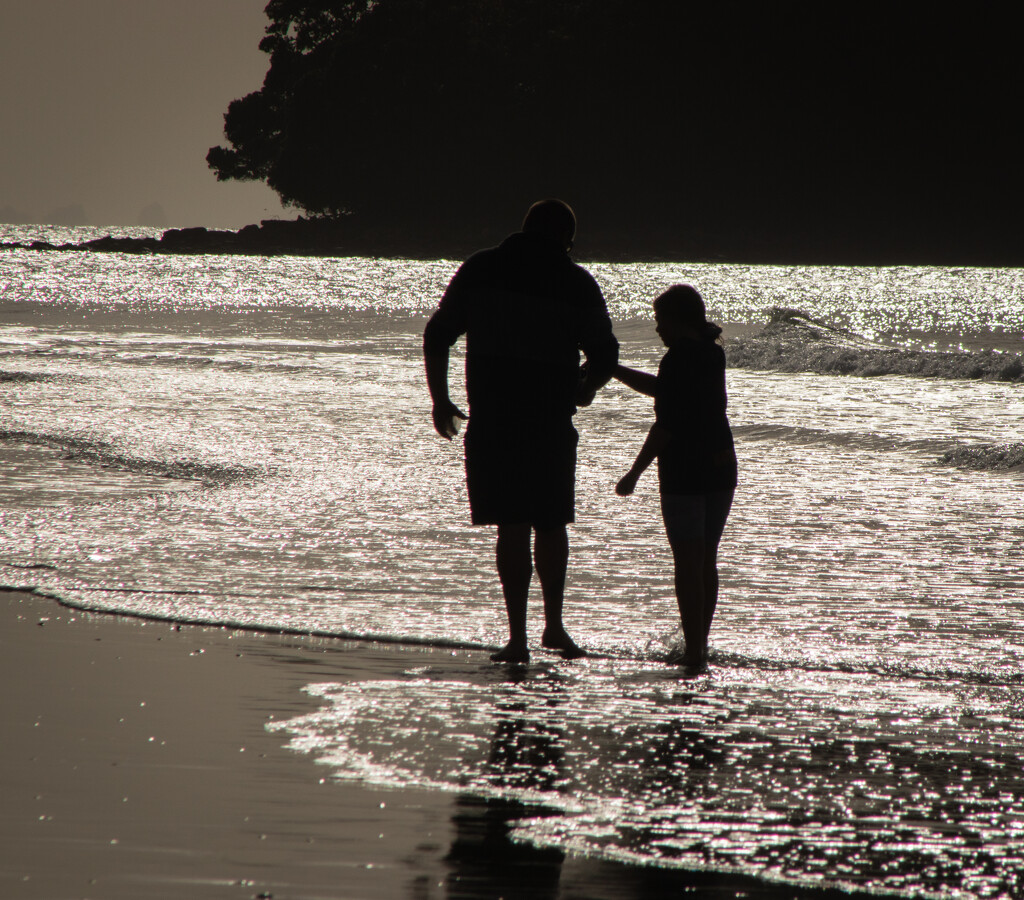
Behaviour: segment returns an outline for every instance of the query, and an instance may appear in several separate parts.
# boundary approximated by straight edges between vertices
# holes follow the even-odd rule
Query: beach
[[[1021,811],[1023,532],[1019,506],[1021,271],[753,267],[722,264],[594,264],[627,363],[654,372],[661,355],[649,302],[666,283],[699,284],[725,331],[730,415],[742,475],[720,556],[723,588],[707,671],[690,676],[664,664],[678,636],[671,563],[652,475],[626,500],[613,492],[651,424],[650,405],[614,383],[574,419],[580,438],[565,624],[590,657],[570,663],[540,649],[540,597],[530,602],[531,665],[512,672],[487,660],[507,635],[491,530],[468,525],[461,446],[432,432],[422,358],[422,328],[456,265],[451,261],[0,252],[0,585],[4,590],[4,791],[0,897],[504,897],[815,896],[816,889],[963,900],[1020,897],[1024,834]]]
[[[448,838],[450,798],[430,793],[394,795],[329,783],[311,760],[282,748],[282,740],[264,729],[268,718],[300,714],[314,706],[300,689],[309,679],[367,677],[409,664],[410,654],[272,636],[243,635],[219,628],[180,627],[69,611],[52,601],[17,593],[2,595],[4,692],[2,719],[5,723],[2,894],[6,897],[383,897],[408,895],[411,881],[442,881]]]
[[[70,610],[47,598],[10,590],[0,595],[0,666],[6,686],[0,707],[4,730],[0,894],[6,898],[327,898],[534,897],[573,900],[680,896],[794,898],[850,897],[846,892],[776,886],[738,875],[670,870],[601,861],[510,842],[508,824],[525,807],[444,792],[374,789],[334,780],[308,756],[286,749],[280,736],[265,729],[269,720],[305,714],[317,705],[301,689],[310,681],[396,678],[409,667],[478,664],[483,672],[492,668],[483,654],[264,634],[157,622]]]

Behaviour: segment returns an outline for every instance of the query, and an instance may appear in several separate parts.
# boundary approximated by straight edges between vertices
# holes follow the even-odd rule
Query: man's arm
[[[463,263],[448,286],[438,308],[430,318],[424,330],[423,348],[427,382],[432,401],[432,419],[435,430],[448,441],[458,433],[457,419],[467,420],[467,416],[452,403],[449,394],[448,374],[450,347],[466,332],[465,289],[467,264]]]
[[[616,493],[622,496],[627,496],[633,493],[639,478],[652,462],[670,443],[672,436],[667,430],[655,423],[651,428],[643,445],[629,472],[619,481],[616,487]]]
[[[449,398],[448,374],[449,355],[446,349],[443,353],[435,350],[424,354],[427,382],[432,401],[432,418],[435,430],[443,437],[450,441],[458,432],[456,418],[466,420],[467,418]]]

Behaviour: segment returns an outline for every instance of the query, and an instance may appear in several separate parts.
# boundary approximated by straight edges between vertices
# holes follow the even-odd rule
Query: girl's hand
[[[631,470],[619,481],[615,488],[616,492],[619,496],[630,496],[634,491],[640,474],[635,473]]]

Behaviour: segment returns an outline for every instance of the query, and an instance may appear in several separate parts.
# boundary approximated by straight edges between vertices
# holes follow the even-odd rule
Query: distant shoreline
[[[346,220],[308,219],[301,217],[291,220],[270,219],[234,230],[203,227],[168,228],[158,237],[104,236],[80,242],[52,243],[48,241],[0,242],[0,250],[68,251],[107,252],[137,254],[254,255],[258,256],[367,257],[419,259],[462,259],[479,249],[499,243],[505,233],[446,234],[443,238],[373,228],[363,229]],[[721,252],[726,242],[711,236],[682,236],[676,241],[661,240],[657,247],[623,236],[583,236],[573,256],[584,261],[617,263],[632,262],[653,263],[690,262],[762,265],[888,266],[919,266],[1009,268],[1024,268],[1024,258],[1006,258],[1005,250],[967,251],[954,257],[947,252],[911,253],[898,248],[867,250],[851,247],[840,250],[816,247],[794,241],[787,247],[765,245],[734,252]]]
[[[167,229],[158,237],[104,236],[80,242],[53,243],[43,240],[0,243],[0,249],[23,249],[43,251],[82,251],[148,254],[212,254],[336,256],[365,255],[351,243],[350,236],[330,223],[301,219],[294,220],[265,220],[258,225],[249,225],[237,230],[208,228],[203,226]]]
[[[440,259],[463,259],[477,250],[499,243],[504,235],[485,235],[476,243],[458,240],[432,241],[395,234],[358,234],[350,227],[332,222],[299,218],[295,220],[267,220],[235,230],[208,228],[203,226],[167,229],[158,237],[104,236],[84,241],[56,243],[40,239],[24,242],[0,242],[0,251],[18,249],[49,252],[82,251],[136,254],[162,254],[342,257],[367,257],[427,260]],[[588,261],[620,262],[753,262],[748,260],[702,257],[684,253],[674,254],[631,252],[595,252],[585,256]]]

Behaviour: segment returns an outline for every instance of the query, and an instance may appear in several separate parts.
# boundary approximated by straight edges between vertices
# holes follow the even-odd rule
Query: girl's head
[[[722,329],[714,323],[707,320],[705,304],[699,292],[689,284],[678,284],[671,287],[655,299],[653,305],[658,332],[666,346],[671,346],[680,336],[696,340],[715,340],[721,333]]]

